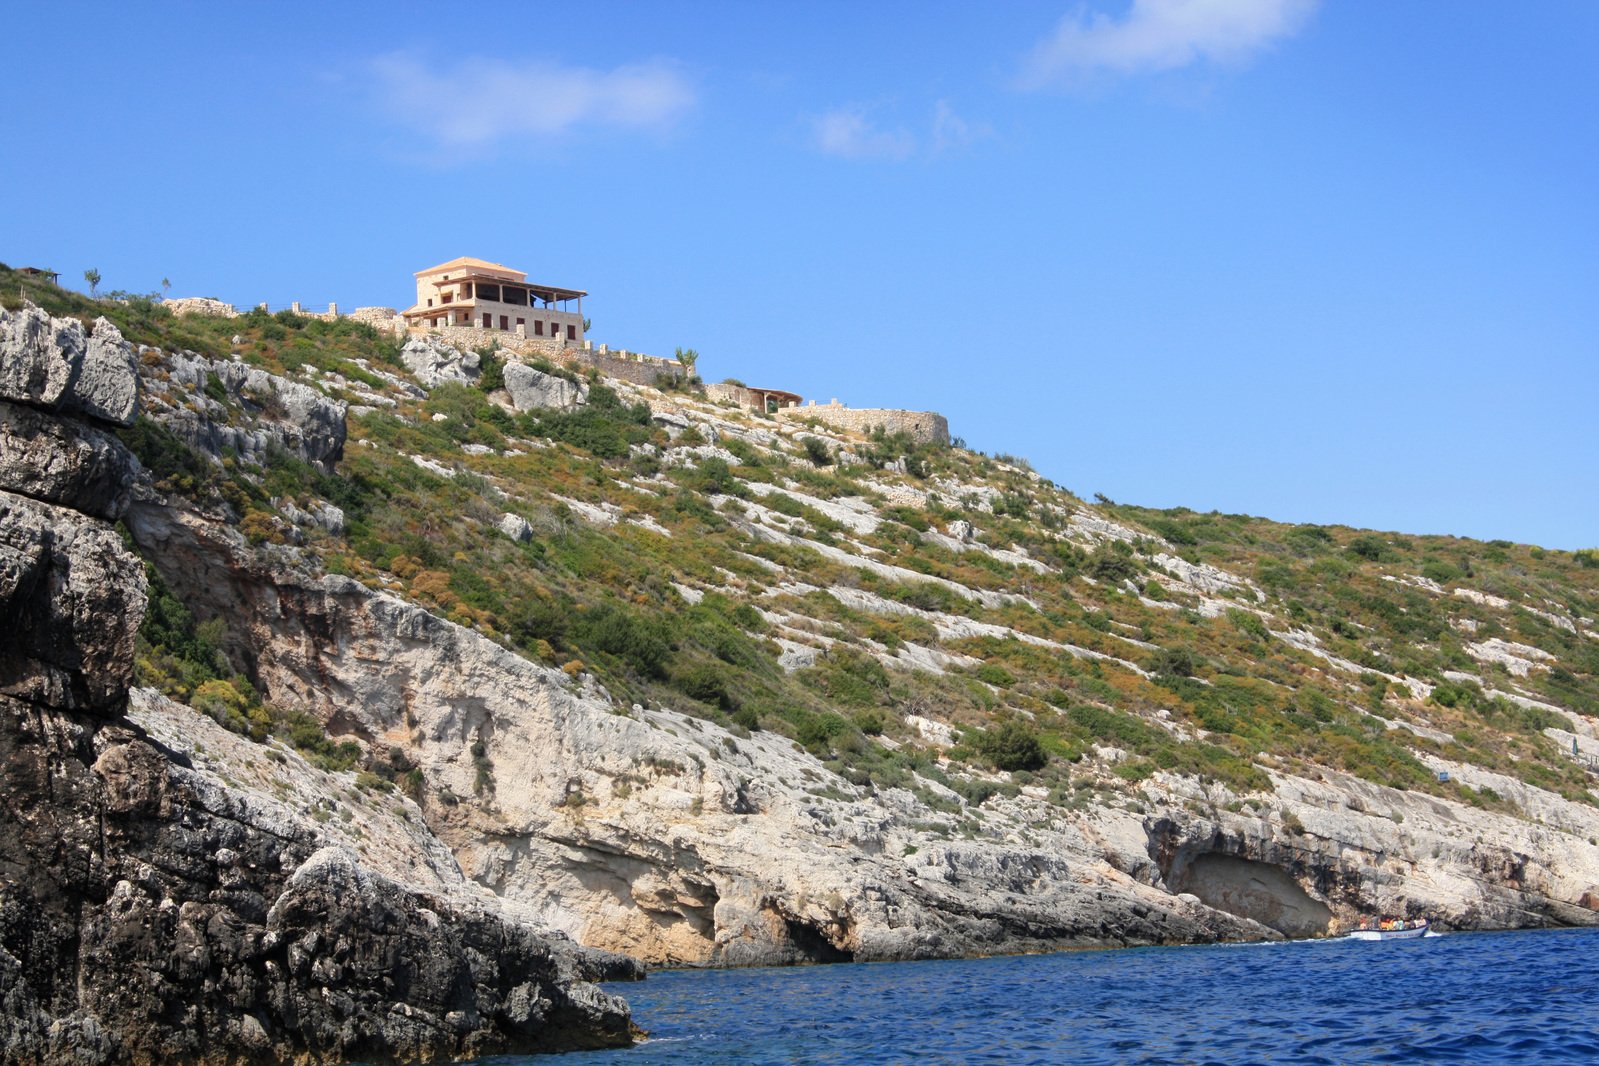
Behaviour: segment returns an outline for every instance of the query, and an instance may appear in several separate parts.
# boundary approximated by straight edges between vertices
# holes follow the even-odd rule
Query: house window
[[[427,301],[426,307],[433,307],[434,302],[430,297]]]
[[[466,282],[461,284],[461,289],[463,298],[471,298],[473,287],[471,282]]]
[[[525,327],[525,319],[520,317],[516,321],[517,327]]]
[[[544,325],[543,321],[539,320],[534,323],[535,336],[544,336]]]
[[[499,328],[502,330],[508,330],[509,328],[508,316],[502,314],[499,319]]]
[[[566,326],[567,334],[567,339],[572,340],[576,340],[576,331],[575,326],[570,324]]]
[[[482,324],[484,328],[492,328],[492,315],[485,312],[482,316]]]

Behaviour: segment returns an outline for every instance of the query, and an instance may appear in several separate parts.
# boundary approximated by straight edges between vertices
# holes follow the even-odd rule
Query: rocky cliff
[[[633,972],[625,962],[589,953],[501,914],[493,900],[467,892],[455,863],[402,833],[384,862],[366,862],[304,811],[195,765],[198,738],[210,720],[149,693],[139,693],[140,717],[169,728],[163,744],[128,714],[136,635],[146,604],[145,570],[110,523],[125,516],[138,476],[139,464],[110,430],[132,424],[139,404],[134,351],[104,318],[91,328],[28,307],[0,319],[0,812],[0,1063],[422,1061],[480,1054],[621,1045],[632,1039],[625,1005],[585,981]],[[283,413],[298,425],[315,417],[291,406]],[[295,439],[324,450],[324,438],[310,431]],[[307,770],[297,756],[282,753],[281,765]],[[405,879],[421,858],[430,876]]]
[[[1596,561],[1581,554],[1083,503],[1019,464],[888,432],[857,433],[719,406],[703,398],[411,339],[402,349],[358,328],[258,314],[215,325],[157,319],[146,341],[182,327],[210,346],[205,354],[149,343],[136,350],[146,413],[122,433],[143,460],[133,477],[95,464],[114,445],[43,411],[1,454],[64,456],[49,469],[15,474],[33,509],[74,493],[95,529],[117,515],[153,577],[153,608],[135,653],[141,682],[122,728],[165,753],[170,793],[297,824],[307,836],[266,895],[291,893],[299,870],[396,886],[362,893],[521,929],[529,924],[650,963],[720,965],[936,957],[1074,946],[1324,935],[1372,913],[1428,915],[1455,929],[1594,923],[1599,910],[1599,811],[1587,763],[1599,753]],[[128,631],[72,625],[82,610],[27,605],[67,637],[21,643],[6,662],[6,693],[81,717],[118,704],[123,686],[83,664],[126,663]],[[553,1029],[619,1039],[623,1014],[562,981],[590,964],[555,940],[539,1017],[587,1018]],[[119,544],[72,537],[33,551],[52,566],[124,566]],[[468,949],[461,973],[497,988]],[[15,533],[70,526],[17,517]],[[490,989],[479,1003],[523,1002]]]
[[[308,712],[375,762],[407,766],[423,819],[469,877],[518,913],[592,944],[656,963],[735,964],[928,957],[1058,947],[1320,934],[1377,911],[1426,914],[1463,929],[1593,921],[1599,859],[1592,794],[1542,788],[1435,748],[1410,755],[1422,775],[1453,771],[1454,793],[1393,787],[1322,758],[1296,759],[1268,749],[1229,765],[1219,732],[1148,703],[1145,722],[1083,712],[1099,730],[1053,787],[983,766],[961,739],[983,737],[943,684],[983,664],[982,648],[1040,649],[1057,662],[1088,664],[1084,692],[1117,696],[1100,678],[1161,679],[1148,642],[1115,629],[1070,640],[1038,635],[1036,592],[1071,560],[1148,553],[1162,577],[1128,589],[1145,605],[1162,596],[1197,619],[1265,618],[1303,663],[1334,662],[1315,637],[1281,623],[1251,578],[1182,557],[1180,546],[1078,504],[1055,508],[1037,477],[928,477],[921,451],[882,459],[863,496],[830,496],[768,472],[792,442],[839,464],[863,463],[883,441],[776,424],[673,393],[558,377],[549,367],[506,366],[502,402],[523,421],[460,404],[480,373],[474,359],[429,340],[411,340],[391,369],[363,360],[345,376],[311,375],[328,395],[361,402],[357,480],[422,471],[442,519],[467,483],[457,561],[481,552],[514,570],[522,553],[612,541],[667,561],[671,600],[747,600],[785,676],[810,679],[855,646],[888,669],[892,729],[855,738],[867,752],[751,724],[725,686],[687,700],[611,673],[610,685],[564,651],[525,652],[454,594],[436,583],[424,592],[426,544],[362,581],[325,571],[342,540],[303,517],[330,502],[302,495],[267,544],[242,536],[232,515],[165,496],[136,502],[127,519],[133,537],[199,617],[229,619],[226,644],[273,701]],[[528,463],[551,445],[537,438],[596,415],[596,399],[656,436],[627,451],[635,474],[610,501],[564,494],[558,453],[530,477]],[[896,564],[877,540],[909,508],[966,499],[970,516],[908,537],[961,563],[974,559],[1016,579],[996,584],[969,566],[958,579]],[[706,496],[740,549],[709,567],[690,562],[709,542],[679,546],[666,469],[690,486],[708,469],[731,470]],[[1056,532],[1054,554],[981,537],[1024,490]],[[1395,678],[1382,717],[1344,709],[1374,746],[1388,730],[1424,743],[1427,726],[1404,720],[1423,684]],[[1051,711],[1003,671],[979,673],[979,695],[1039,722]],[[873,747],[914,769],[886,780],[849,768]],[[890,618],[900,629],[843,639],[839,621]],[[374,442],[403,425],[439,426],[444,435]],[[1177,691],[1231,685],[1181,674],[1165,682]],[[1335,669],[1304,677],[1307,693],[1342,684]],[[1162,767],[1197,752],[1216,763],[1210,771]],[[1578,706],[1566,723],[1588,739],[1594,727]],[[1363,693],[1373,672],[1349,663],[1350,684]],[[387,383],[346,390],[357,371]],[[585,568],[572,582],[617,580]],[[719,670],[742,661],[724,648]]]

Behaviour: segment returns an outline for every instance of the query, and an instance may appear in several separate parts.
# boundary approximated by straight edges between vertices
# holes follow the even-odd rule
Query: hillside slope
[[[472,881],[527,918],[651,962],[726,964],[935,956],[1091,944],[1319,934],[1380,910],[1482,928],[1599,921],[1599,816],[1589,767],[1599,750],[1599,559],[1591,554],[1085,503],[1012,460],[780,421],[709,403],[693,392],[593,380],[557,367],[519,368],[507,393],[503,361],[415,341],[407,352],[364,327],[257,314],[227,321],[179,319],[135,302],[118,308],[140,353],[147,416],[123,435],[147,469],[125,525],[156,581],[139,680],[261,742],[283,736],[343,781],[344,805],[414,810]],[[204,755],[239,780],[249,742]],[[311,807],[325,784],[262,781]],[[54,313],[83,313],[60,293]]]

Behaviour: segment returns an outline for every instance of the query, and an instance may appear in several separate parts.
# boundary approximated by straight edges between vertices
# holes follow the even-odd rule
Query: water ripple
[[[892,1064],[1147,1064],[1151,1066],[1278,1064],[1342,1066],[1365,1063],[1559,1064],[1599,1062],[1599,983],[1590,978],[1589,961],[1599,953],[1599,930],[1461,935],[1385,943],[1343,941],[1082,952],[1000,959],[657,974],[641,985],[617,986],[653,1038],[632,1049],[538,1059],[498,1058],[483,1063],[636,1066],[676,1063]]]

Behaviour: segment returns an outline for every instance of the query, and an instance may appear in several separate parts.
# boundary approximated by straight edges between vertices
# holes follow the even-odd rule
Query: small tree
[[[694,375],[699,354],[695,349],[678,347],[674,354],[675,358],[685,369],[686,373],[690,376]]]
[[[171,285],[172,284],[169,278],[164,277],[161,279],[161,283],[163,294],[164,299],[170,291]]]
[[[97,293],[97,288],[102,278],[100,272],[94,268],[90,268],[84,272],[84,279],[89,284],[91,291],[91,297],[95,297]]]

